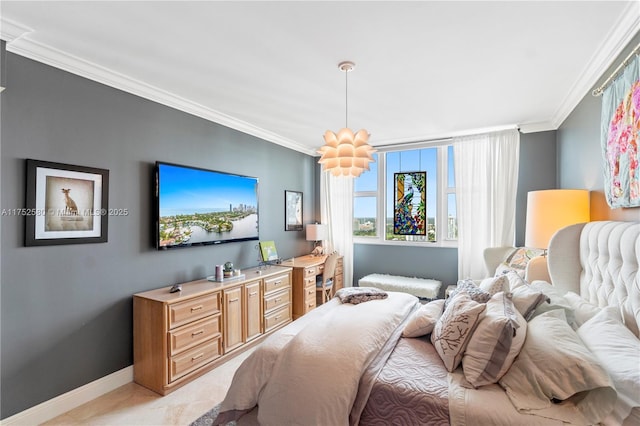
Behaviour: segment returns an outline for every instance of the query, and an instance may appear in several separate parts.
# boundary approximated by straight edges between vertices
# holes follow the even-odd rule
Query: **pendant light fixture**
[[[331,131],[327,130],[324,135],[325,145],[321,147],[318,151],[321,155],[319,163],[323,165],[324,171],[329,171],[335,176],[342,176],[359,177],[364,170],[369,170],[369,163],[374,161],[372,154],[376,151],[368,144],[369,134],[364,128],[355,133],[348,127],[348,73],[352,71],[355,67],[354,62],[342,62],[338,65],[339,69],[345,73],[345,128],[339,130],[337,134]]]

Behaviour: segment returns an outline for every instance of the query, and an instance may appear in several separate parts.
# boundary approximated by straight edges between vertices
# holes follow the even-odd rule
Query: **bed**
[[[554,286],[542,281],[527,282],[515,272],[476,282],[461,281],[449,299],[421,304],[416,297],[404,293],[386,292],[359,295],[351,289],[268,337],[242,364],[235,375],[214,425],[235,420],[240,424],[289,425],[347,425],[430,424],[483,425],[640,424],[640,339],[640,287],[638,269],[640,253],[640,223],[607,221],[569,226],[558,232],[550,243],[548,265]]]

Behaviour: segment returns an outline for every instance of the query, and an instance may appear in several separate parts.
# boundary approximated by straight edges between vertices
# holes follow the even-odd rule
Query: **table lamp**
[[[531,275],[551,283],[547,266],[546,253],[552,236],[560,229],[570,225],[590,221],[589,200],[589,190],[553,189],[528,192],[527,201],[525,247],[544,249],[544,254],[530,260],[528,267]]]
[[[314,241],[314,248],[311,254],[316,256],[323,255],[323,249],[322,245],[317,245],[317,242],[326,239],[327,235],[327,226],[325,225],[316,223],[307,225],[306,230],[306,241]]]

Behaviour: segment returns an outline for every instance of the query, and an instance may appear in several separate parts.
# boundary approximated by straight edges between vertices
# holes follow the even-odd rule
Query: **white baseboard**
[[[36,425],[45,422],[69,411],[77,407],[117,388],[133,381],[133,365],[123,369],[68,392],[31,408],[0,421],[0,426]]]

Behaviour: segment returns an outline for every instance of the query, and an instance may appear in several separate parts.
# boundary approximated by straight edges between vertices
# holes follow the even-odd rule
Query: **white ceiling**
[[[602,81],[601,76],[640,27],[640,3],[605,1],[471,1],[411,1],[346,1],[232,2],[210,1],[109,1],[37,1],[0,1],[0,36],[7,41],[7,50],[52,65],[211,120],[301,152],[314,154],[326,130],[336,131],[345,125],[345,75],[336,66],[343,60],[355,61],[356,69],[348,75],[348,126],[355,130],[366,128],[371,134],[370,142],[373,146],[475,133],[518,125],[524,132],[556,129],[584,96]]]

